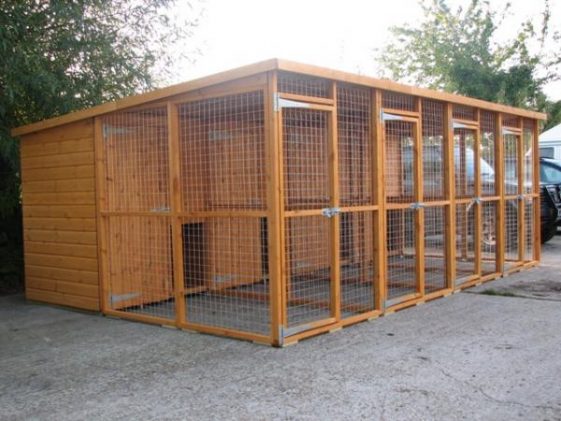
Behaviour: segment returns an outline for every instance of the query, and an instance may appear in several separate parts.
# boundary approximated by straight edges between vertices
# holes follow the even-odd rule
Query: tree
[[[8,282],[17,283],[21,272],[21,230],[13,227],[19,223],[20,195],[18,144],[10,135],[11,128],[74,111],[152,88],[161,79],[167,76],[166,72],[178,55],[186,55],[175,48],[189,37],[196,23],[195,19],[172,16],[170,9],[177,0],[76,0],[71,2],[59,0],[3,0],[0,6],[0,287]]]
[[[408,25],[391,28],[395,40],[381,53],[379,58],[386,74],[395,79],[433,88],[515,106],[555,112],[552,117],[561,119],[558,107],[548,101],[543,89],[548,82],[559,78],[560,52],[546,52],[546,40],[560,40],[559,33],[550,33],[549,25],[550,19],[549,2],[545,1],[541,24],[537,31],[531,20],[525,21],[514,38],[501,43],[496,40],[496,30],[504,24],[509,6],[498,12],[493,10],[488,1],[472,0],[466,8],[450,9],[445,0],[426,0],[421,2],[424,14],[423,20],[414,28]]]

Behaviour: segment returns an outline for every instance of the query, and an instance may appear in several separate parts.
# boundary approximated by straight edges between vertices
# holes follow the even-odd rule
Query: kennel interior
[[[536,264],[539,259],[539,203],[537,155],[538,124],[544,114],[281,60],[268,61],[15,129],[12,134],[21,137],[21,154],[25,249],[26,292],[29,299],[101,311],[109,315],[278,345],[286,344],[424,301]]]

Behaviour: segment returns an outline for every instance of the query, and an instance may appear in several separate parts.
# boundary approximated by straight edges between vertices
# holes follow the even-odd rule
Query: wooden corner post
[[[446,207],[445,218],[447,232],[445,236],[446,260],[446,287],[450,289],[455,289],[456,265],[456,213],[455,190],[455,174],[454,151],[454,133],[452,117],[452,103],[446,103],[444,107],[444,154],[445,190],[446,198],[449,203]]]

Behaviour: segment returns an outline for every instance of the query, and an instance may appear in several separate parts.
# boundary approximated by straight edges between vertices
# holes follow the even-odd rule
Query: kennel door
[[[286,107],[281,108],[282,122],[283,176],[285,244],[284,256],[285,260],[285,310],[286,318],[283,322],[286,336],[334,322],[338,318],[339,304],[338,300],[339,282],[336,261],[339,251],[339,223],[336,166],[336,156],[334,156],[333,113],[328,107],[320,107],[309,104],[289,101]]]
[[[424,289],[422,285],[423,267],[424,262],[420,251],[424,237],[422,220],[424,216],[424,212],[422,200],[422,153],[418,131],[418,120],[403,116],[384,114],[385,184],[387,217],[387,274],[385,282],[386,308],[419,297]]]

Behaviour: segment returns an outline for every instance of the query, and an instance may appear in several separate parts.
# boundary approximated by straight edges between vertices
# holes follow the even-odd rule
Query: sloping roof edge
[[[141,94],[131,96],[115,101],[106,103],[86,109],[22,126],[12,129],[11,134],[16,137],[74,122],[125,109],[229,81],[273,70],[282,70],[300,73],[387,90],[470,106],[517,115],[523,117],[542,120],[546,120],[546,115],[542,113],[490,102],[454,94],[406,85],[388,80],[375,78],[281,59],[274,58],[189,81]]]

